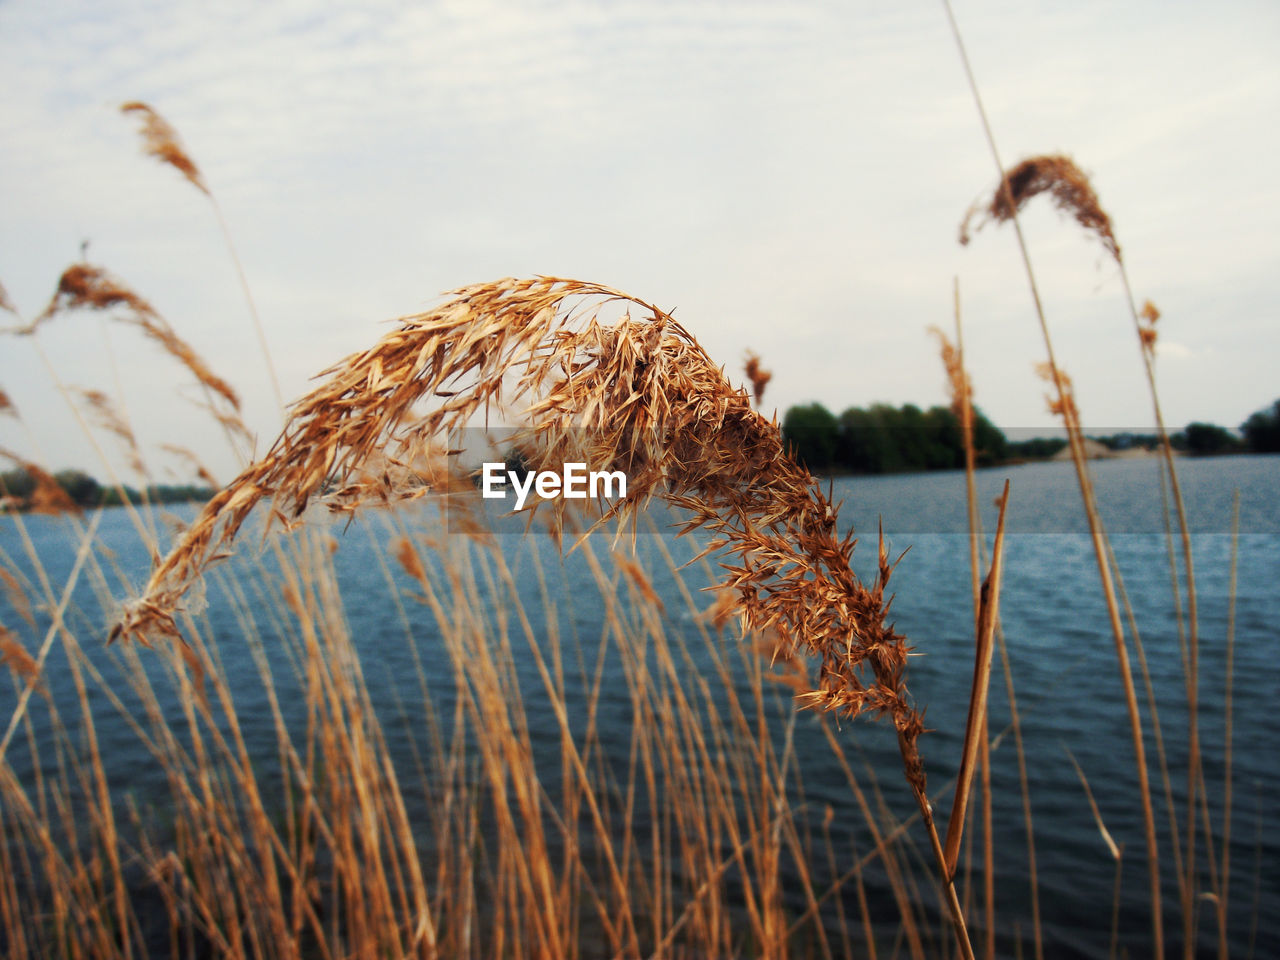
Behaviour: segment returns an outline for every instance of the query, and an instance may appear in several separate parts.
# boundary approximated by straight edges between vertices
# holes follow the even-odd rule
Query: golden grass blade
[[[948,878],[954,878],[964,827],[969,795],[976,770],[981,736],[986,718],[995,626],[998,615],[998,607],[1003,561],[1005,522],[1010,482],[1006,480],[1002,495],[999,500],[999,514],[990,570],[982,585],[978,622],[978,634],[975,641],[975,665],[960,768],[957,778],[956,791],[949,822],[945,850],[945,860]]]

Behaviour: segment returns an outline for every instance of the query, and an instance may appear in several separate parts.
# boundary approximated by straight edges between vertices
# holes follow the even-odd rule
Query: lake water
[[[993,500],[1007,477],[1012,486],[1001,616],[1023,729],[1038,862],[1040,908],[1048,957],[1107,955],[1116,872],[1067,751],[1081,764],[1108,830],[1124,850],[1119,938],[1132,956],[1149,953],[1147,873],[1130,738],[1113,643],[1071,465],[1037,464],[980,472],[979,497],[987,530],[995,528]],[[1280,690],[1280,496],[1280,456],[1184,460],[1179,469],[1191,516],[1200,611],[1200,723],[1210,818],[1216,838],[1223,816],[1225,647],[1230,609],[1232,493],[1240,491],[1240,516],[1234,614],[1235,646],[1230,938],[1235,956],[1280,956],[1280,836],[1271,818],[1280,786],[1280,726],[1269,712]],[[908,550],[892,578],[896,627],[916,646],[907,681],[931,731],[920,742],[934,792],[956,772],[972,669],[972,616],[962,473],[834,479],[842,521],[861,532],[854,568],[870,579],[879,523],[894,553]],[[377,560],[390,535],[382,517],[331,526],[344,609],[374,702],[384,709],[389,749],[406,771],[424,723],[412,653],[425,660],[436,714],[448,718],[454,706],[453,675],[441,656],[438,624],[414,613],[407,624],[387,601],[389,582],[409,591],[405,576]],[[1175,798],[1180,808],[1186,791],[1187,715],[1156,461],[1103,461],[1093,465],[1102,511],[1151,667]],[[554,624],[564,643],[579,637],[589,654],[606,626],[581,551],[562,559],[546,536],[504,537],[502,544],[535,630]],[[1030,954],[1031,909],[1022,803],[1012,736],[1005,733],[992,756],[1000,954]],[[68,621],[109,684],[118,682],[116,660],[99,647],[110,613],[105,596],[122,597],[145,579],[148,559],[123,510],[104,512],[97,537],[104,580],[83,576]],[[250,743],[270,780],[276,744],[241,622],[220,596],[221,574],[211,579],[209,617]],[[835,850],[868,847],[846,780],[813,716],[801,713],[794,728],[795,750],[803,775],[803,803],[818,813],[832,806]],[[90,690],[97,728],[113,776],[144,802],[162,803],[166,781],[102,691]],[[891,730],[881,723],[843,723],[839,734],[874,770],[889,809],[900,820],[912,815]],[[641,535],[635,542],[667,611],[663,629],[687,640],[692,665],[701,663],[693,616],[659,553],[665,548],[687,559],[691,540]],[[57,592],[73,563],[76,533],[63,518],[26,517],[27,530]],[[630,697],[622,680],[606,670],[600,739],[627,756]],[[513,667],[526,695],[531,734],[558,756],[554,717],[542,710],[536,669],[517,655]],[[1165,815],[1158,805],[1170,944],[1182,942]],[[0,518],[0,544],[7,562],[35,582],[36,574],[12,517]],[[0,621],[35,649],[49,618],[37,610],[37,629],[28,633],[8,594],[0,602]],[[1006,731],[1010,712],[998,658],[992,682],[991,734]],[[50,694],[72,712],[73,692],[56,651],[45,673]],[[252,572],[266,549],[250,534],[223,570]],[[895,909],[882,882],[867,872],[873,906],[892,930]],[[29,749],[20,737],[5,758],[22,780],[31,776]],[[1197,916],[1201,950],[1216,944],[1214,912],[1206,905]],[[7,724],[16,695],[7,679],[0,688],[0,720]],[[304,722],[304,708],[284,696],[290,722]],[[569,678],[569,708],[580,706],[584,691]],[[700,567],[684,574],[690,589],[707,584]],[[857,916],[852,890],[846,890],[850,917]],[[950,794],[937,805],[944,824]],[[270,629],[261,638],[270,655]]]

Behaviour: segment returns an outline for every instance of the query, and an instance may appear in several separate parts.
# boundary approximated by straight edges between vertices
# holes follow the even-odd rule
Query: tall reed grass
[[[1031,886],[1030,950],[1043,957],[1030,793],[1014,682],[999,619],[1005,492],[989,561],[975,494],[970,395],[956,293],[956,345],[942,336],[945,370],[967,439],[975,657],[961,754],[947,763],[956,780],[931,789],[925,776],[923,712],[907,691],[908,642],[891,620],[893,558],[881,537],[870,584],[853,573],[855,539],[818,481],[788,453],[778,432],[681,324],[657,306],[603,285],[547,277],[463,287],[326,372],[319,386],[295,404],[269,453],[253,462],[236,394],[146,301],[100,267],[77,263],[65,272],[47,309],[16,331],[38,342],[42,326],[73,310],[98,310],[151,338],[196,378],[244,469],[171,536],[157,507],[129,507],[137,549],[152,567],[143,585],[98,533],[103,513],[77,514],[38,464],[1,450],[36,476],[40,507],[58,515],[74,545],[70,564],[42,553],[41,517],[7,514],[18,553],[0,553],[6,619],[0,637],[12,697],[0,757],[0,944],[11,957],[471,957],[972,956],[970,925],[985,957],[1023,938],[1006,929],[996,895],[988,691],[995,650],[999,651],[1019,764]],[[1215,899],[1219,955],[1227,956],[1230,819],[1214,847],[1196,724],[1199,642],[1191,547],[1174,461],[1164,446],[1183,554],[1173,602],[1187,598],[1185,656],[1190,766],[1182,811],[1176,808],[1146,661],[1093,499],[1069,377],[1057,366],[1037,295],[1055,400],[1071,439],[1124,688],[1147,848],[1153,954],[1166,952],[1156,804],[1164,803],[1185,956],[1197,952],[1197,905],[1207,891]],[[519,550],[487,528],[451,437],[490,414],[519,422],[515,443],[533,465],[579,461],[628,474],[629,498],[580,514],[546,503]],[[1015,224],[1018,207],[1047,190],[1123,264],[1113,230],[1082,174],[1066,158],[1037,158],[1004,172],[985,215]],[[890,809],[881,771],[865,770],[856,753],[856,717],[889,721],[914,809]],[[342,530],[366,534],[383,627],[364,637],[343,572]],[[146,472],[127,415],[100,390],[86,393],[85,432],[124,446],[133,471]],[[147,150],[213,196],[174,132],[149,106],[125,105],[144,119]],[[846,777],[849,801],[838,810],[806,796],[805,764],[816,742]],[[153,778],[139,797],[99,732],[127,727]],[[638,536],[657,501],[673,507],[685,540]],[[1132,313],[1162,433],[1152,362],[1154,310]],[[367,676],[382,661],[402,677],[393,703],[376,702]],[[858,845],[845,850],[832,827],[837,817],[856,819]],[[770,376],[750,354],[747,371],[757,406]],[[1148,783],[1147,735],[1156,742],[1163,798]],[[1142,669],[1149,713],[1140,714],[1130,644]],[[1110,838],[1083,769],[1077,767],[1100,831]],[[588,635],[564,606],[596,610]],[[822,734],[817,742],[796,725],[805,709]],[[625,700],[613,701],[605,678],[622,677]],[[950,819],[938,830],[933,811],[950,797]],[[1113,844],[1118,908],[1123,850]]]

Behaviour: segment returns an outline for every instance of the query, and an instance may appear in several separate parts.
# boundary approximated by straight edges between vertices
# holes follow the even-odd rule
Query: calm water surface
[[[1149,950],[1146,865],[1132,754],[1116,657],[1071,465],[1039,464],[982,472],[978,481],[984,527],[995,528],[993,500],[1007,477],[1012,489],[1001,615],[1026,748],[1044,929],[1048,956],[1106,956],[1116,868],[1092,818],[1068,750],[1087,776],[1107,828],[1125,851],[1119,924],[1122,942],[1134,956]],[[1234,956],[1280,956],[1280,832],[1275,830],[1274,798],[1280,794],[1280,727],[1271,711],[1280,688],[1280,595],[1280,456],[1183,461],[1181,475],[1192,520],[1201,635],[1201,730],[1211,823],[1217,831],[1223,819],[1225,646],[1231,606],[1232,492],[1240,492],[1235,634],[1231,935]],[[972,670],[972,618],[962,474],[835,479],[843,519],[862,533],[854,565],[869,579],[875,565],[875,531],[881,522],[892,551],[908,550],[892,579],[896,625],[916,647],[908,682],[931,730],[921,741],[933,791],[955,774]],[[1161,509],[1162,491],[1155,461],[1111,461],[1094,464],[1103,514],[1150,664],[1175,798],[1186,795],[1187,711]],[[414,652],[428,664],[429,693],[441,717],[453,708],[453,680],[430,617],[413,617],[408,628],[387,600],[388,578],[405,581],[377,560],[386,536],[373,520],[331,530],[341,543],[335,556],[345,611],[374,701],[382,706],[391,750],[408,768],[411,743],[424,727]],[[1004,675],[998,664],[993,679],[991,729],[1000,735],[993,759],[1001,953],[1015,955],[1015,935],[1029,936],[1031,911],[1023,814]],[[605,628],[600,602],[591,603],[582,555],[561,559],[547,536],[503,539],[527,610],[542,611],[543,580],[563,639],[582,638],[590,650]],[[149,562],[123,510],[104,512],[98,537],[103,576],[83,575],[69,621],[129,708],[112,654],[95,647],[111,614],[106,597],[123,597],[144,580]],[[269,782],[277,756],[265,699],[237,617],[219,598],[219,577],[213,577],[208,615],[250,740]],[[866,844],[846,783],[813,717],[801,713],[795,732],[805,802],[814,810],[834,807],[837,850]],[[104,693],[90,693],[111,775],[142,804],[163,802],[165,779]],[[865,755],[895,816],[908,817],[914,808],[899,778],[895,740],[884,724],[845,723],[840,735]],[[61,589],[75,553],[76,533],[65,519],[29,517],[26,525],[55,589]],[[687,558],[688,542],[640,536],[636,548],[651,559],[673,636],[694,635],[692,617],[657,552],[661,544]],[[630,694],[621,677],[603,690],[604,745],[628,753]],[[534,732],[558,758],[554,719],[539,701],[535,668],[516,658]],[[0,545],[16,567],[35,576],[12,518],[0,518]],[[72,711],[72,689],[53,655],[48,672],[49,691]],[[1176,890],[1170,878],[1164,895],[1172,943],[1179,943]],[[30,755],[18,740],[7,758],[21,778],[30,775]],[[1209,907],[1200,914],[1201,946],[1207,952],[1217,936]],[[868,873],[873,902],[895,916],[882,881]],[[251,535],[227,570],[263,551]],[[0,599],[0,624],[16,625],[21,618],[8,599]],[[0,717],[9,717],[15,697],[7,680],[0,691]],[[685,576],[693,589],[706,583],[696,567]],[[284,696],[292,720],[302,722],[301,707]],[[166,708],[179,724],[182,710],[175,698]],[[570,679],[570,710],[583,706]],[[289,669],[283,662],[275,674],[287,688]]]

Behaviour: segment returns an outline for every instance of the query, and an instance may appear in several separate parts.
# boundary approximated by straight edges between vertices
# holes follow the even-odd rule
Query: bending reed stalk
[[[1164,955],[1163,915],[1158,846],[1141,718],[1116,595],[1107,556],[1105,539],[1086,463],[1082,432],[1072,397],[1057,363],[1032,264],[1017,214],[1018,205],[1013,192],[1010,176],[1002,163],[949,0],[943,1],[1000,181],[992,209],[1004,208],[1005,217],[1013,226],[1047,356],[1047,366],[1056,394],[1056,405],[1064,420],[1078,482],[1081,492],[1114,644],[1124,695],[1134,753],[1147,854],[1153,951],[1158,958]],[[1043,960],[1043,953],[1037,940],[1037,960]]]

